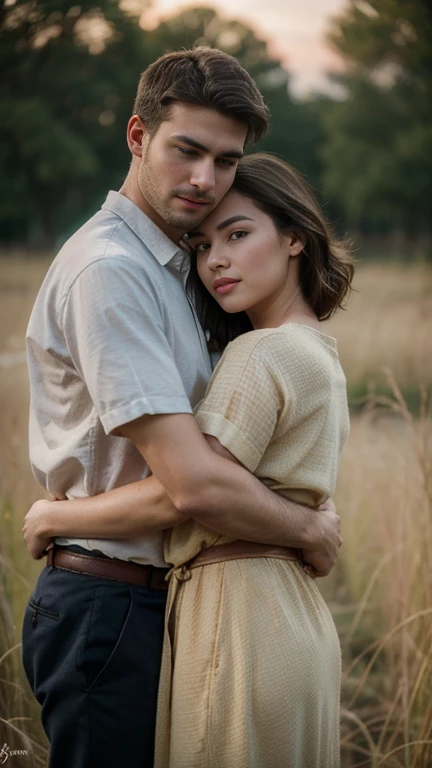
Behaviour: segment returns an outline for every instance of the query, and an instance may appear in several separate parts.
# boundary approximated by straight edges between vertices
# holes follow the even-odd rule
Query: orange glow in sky
[[[347,5],[346,0],[210,0],[194,3],[200,5],[213,7],[226,18],[237,18],[249,24],[260,35],[272,43],[271,50],[281,59],[292,76],[291,81],[292,90],[295,94],[304,95],[315,89],[326,89],[325,70],[341,68],[341,62],[326,44],[324,37],[330,16],[338,13]],[[194,2],[183,2],[179,0],[155,0],[153,8],[144,15],[150,21],[175,13],[183,8],[193,6]]]

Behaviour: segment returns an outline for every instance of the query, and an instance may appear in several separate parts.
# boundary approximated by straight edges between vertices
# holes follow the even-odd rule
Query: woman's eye
[[[197,253],[201,253],[208,250],[210,248],[210,244],[208,243],[202,243],[194,247]]]
[[[233,232],[232,232],[229,239],[233,240],[237,240],[242,238],[246,236],[248,234],[246,231],[238,230]]]

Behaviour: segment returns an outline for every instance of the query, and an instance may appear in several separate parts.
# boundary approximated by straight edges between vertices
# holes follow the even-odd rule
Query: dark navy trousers
[[[49,768],[114,768],[118,766],[130,768],[152,768],[153,762],[157,695],[161,658],[166,598],[166,592],[67,571],[47,566],[41,574],[26,609],[23,628],[23,664],[32,689],[42,708],[42,722],[51,745]]]

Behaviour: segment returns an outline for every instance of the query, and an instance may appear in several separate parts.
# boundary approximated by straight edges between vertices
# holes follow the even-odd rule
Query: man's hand
[[[315,521],[319,527],[318,542],[312,549],[302,549],[305,564],[304,569],[310,576],[314,578],[327,576],[330,572],[334,565],[338,556],[342,543],[342,539],[340,533],[340,519],[333,501],[330,499],[318,507],[315,513],[317,517]]]
[[[31,507],[24,520],[23,533],[27,548],[29,552],[34,559],[40,559],[45,555],[52,542],[52,538],[47,533],[47,516],[49,509],[53,502],[45,500],[38,500]]]

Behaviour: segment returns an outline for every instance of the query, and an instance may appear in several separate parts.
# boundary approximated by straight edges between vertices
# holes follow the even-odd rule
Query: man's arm
[[[117,433],[130,439],[136,446],[165,490],[172,503],[186,518],[190,517],[218,532],[233,538],[294,547],[304,550],[306,560],[312,563],[318,575],[325,575],[331,568],[337,556],[340,544],[339,519],[335,511],[319,512],[308,509],[288,500],[269,490],[250,472],[213,450],[201,432],[193,416],[186,414],[144,416],[119,428]],[[308,556],[308,552],[314,553],[311,560]]]
[[[158,479],[153,476],[146,479],[89,498],[52,502],[44,500],[35,502],[25,517],[23,530],[26,543],[31,555],[36,558],[42,557],[54,536],[74,536],[82,538],[113,538],[122,539],[153,533],[184,522],[189,517],[177,510]],[[240,477],[243,481],[245,475],[253,480],[252,488],[258,485],[258,494],[263,490],[265,506],[260,509],[259,516],[263,531],[262,536],[259,531],[255,537],[260,541],[267,540],[266,533],[275,542],[307,549],[306,560],[313,565],[311,574],[325,576],[333,565],[339,546],[339,520],[332,505],[318,513],[281,498],[267,489],[248,472],[242,469],[236,458],[213,437],[204,436],[212,452],[211,460],[221,457],[224,470],[227,459],[241,469]],[[274,501],[281,501],[276,513],[282,515],[281,530],[273,535],[265,525],[267,510]],[[213,527],[222,533],[220,518],[224,508],[223,502],[216,514]],[[240,535],[245,539],[244,522],[240,521]]]

